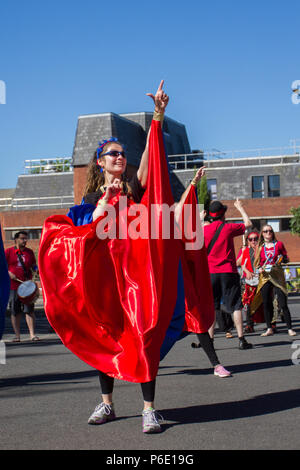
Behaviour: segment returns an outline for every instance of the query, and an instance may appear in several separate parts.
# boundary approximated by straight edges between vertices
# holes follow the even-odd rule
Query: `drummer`
[[[254,230],[247,233],[246,240],[247,246],[244,247],[240,256],[238,259],[243,273],[243,278],[245,281],[245,286],[242,297],[242,301],[246,314],[246,322],[245,333],[254,333],[254,323],[264,322],[263,306],[258,302],[257,307],[251,314],[251,305],[255,296],[256,290],[258,283],[258,273],[255,272],[254,263],[256,252],[258,246],[259,234],[257,230]],[[254,306],[252,304],[252,311]]]
[[[5,255],[8,267],[8,270],[11,281],[9,304],[10,304],[11,318],[12,325],[15,335],[13,342],[20,342],[20,328],[22,313],[23,311],[25,314],[26,322],[28,327],[31,341],[38,341],[39,339],[35,334],[35,323],[34,304],[24,305],[20,300],[17,294],[17,290],[21,283],[32,278],[32,272],[37,270],[37,265],[35,256],[33,250],[26,247],[28,239],[28,235],[26,231],[18,231],[14,237],[15,245],[5,250]]]

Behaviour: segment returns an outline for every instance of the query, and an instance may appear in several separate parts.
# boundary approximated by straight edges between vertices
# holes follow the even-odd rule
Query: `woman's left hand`
[[[147,96],[149,96],[153,99],[155,106],[155,111],[160,114],[164,113],[169,101],[169,97],[163,90],[164,80],[161,80],[160,84],[154,96],[152,93],[147,93]]]

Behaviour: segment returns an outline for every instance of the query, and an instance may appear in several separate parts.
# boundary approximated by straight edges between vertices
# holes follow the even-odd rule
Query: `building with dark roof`
[[[258,230],[266,223],[271,224],[287,248],[291,261],[300,264],[300,255],[299,238],[289,233],[290,208],[300,206],[300,167],[299,152],[297,148],[263,156],[260,151],[256,151],[251,156],[247,154],[226,159],[226,155],[209,155],[191,150],[185,127],[184,125],[166,116],[163,125],[164,140],[169,159],[171,185],[175,201],[179,200],[182,193],[194,175],[195,169],[205,164],[208,184],[212,198],[222,200],[228,207],[227,220],[240,221],[240,215],[234,207],[234,201],[238,196],[243,202],[246,210]],[[29,233],[31,246],[37,250],[44,219],[53,214],[66,214],[70,206],[81,202],[86,180],[87,167],[100,140],[114,136],[125,146],[129,173],[137,168],[146,143],[147,134],[151,124],[152,113],[140,112],[124,114],[107,113],[79,116],[76,130],[72,157],[35,160],[28,161],[25,173],[19,176],[16,188],[0,190],[0,217],[5,247],[13,245],[14,232],[25,228]],[[240,247],[242,240],[236,238],[236,250]]]
[[[152,113],[143,112],[139,113],[118,114],[113,113],[98,114],[79,116],[78,119],[73,154],[74,180],[74,197],[75,203],[80,203],[85,186],[87,166],[92,158],[99,141],[111,137],[116,137],[124,146],[126,151],[128,170],[129,174],[133,171],[138,168],[140,160],[146,144],[147,135],[151,124],[152,117]],[[163,127],[163,131],[166,148],[168,154],[190,154],[191,151],[185,127],[184,125],[166,116],[165,116]],[[184,189],[180,181],[173,172],[171,178],[171,182],[175,199],[179,198]]]

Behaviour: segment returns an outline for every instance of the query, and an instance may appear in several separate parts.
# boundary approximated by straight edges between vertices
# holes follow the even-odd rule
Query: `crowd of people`
[[[169,180],[161,126],[169,98],[163,89],[162,80],[155,95],[148,93],[154,103],[153,119],[139,167],[136,173],[128,177],[126,154],[123,145],[113,137],[100,142],[89,165],[87,181],[82,204],[71,208],[67,216],[52,216],[45,221],[39,252],[39,268],[44,297],[45,311],[50,323],[63,342],[73,353],[99,371],[101,400],[88,419],[88,424],[102,424],[116,419],[113,396],[115,378],[140,383],[143,400],[142,427],[144,433],[156,433],[162,430],[154,404],[157,372],[160,360],[167,354],[178,339],[187,334],[194,333],[213,367],[214,374],[219,377],[228,377],[232,374],[221,364],[214,347],[214,335],[216,322],[229,339],[232,335],[232,328],[236,328],[239,351],[252,349],[244,334],[253,332],[255,322],[266,322],[267,329],[263,336],[274,334],[276,324],[273,317],[272,296],[276,296],[290,335],[296,334],[292,327],[284,275],[281,264],[288,261],[286,250],[269,225],[264,226],[260,234],[252,228],[252,224],[239,198],[234,204],[242,219],[243,223],[228,223],[225,218],[227,207],[219,201],[212,201],[203,228],[204,244],[187,250],[184,239],[174,235],[165,240],[161,235],[155,238],[136,238],[123,236],[130,232],[133,208],[155,204],[173,204],[173,198]],[[34,303],[23,305],[17,293],[19,283],[32,278],[32,272],[37,269],[34,253],[26,247],[27,233],[22,231],[15,235],[15,246],[5,251],[11,283],[10,303],[16,342],[20,342],[20,317],[24,310],[32,342],[39,340],[34,331]],[[174,232],[180,228],[186,208],[192,207],[192,225],[199,216],[197,203],[196,186],[206,170],[200,167],[177,205],[174,216]],[[244,235],[246,244],[236,258],[233,239]],[[111,221],[107,216],[116,210],[115,236],[110,239]],[[149,211],[138,220],[141,228],[148,226],[149,216]],[[157,226],[162,223],[161,214],[155,214]],[[239,265],[245,285],[242,293]],[[244,329],[243,309],[246,313],[246,325]]]
[[[229,237],[221,238],[212,260],[209,251],[209,244],[211,239],[208,235],[208,230],[204,226],[204,234],[206,242],[209,263],[213,263],[214,259],[219,259],[219,271],[222,275],[216,276],[218,260],[210,269],[215,301],[216,317],[219,321],[220,329],[226,332],[228,338],[233,336],[229,332],[234,324],[224,318],[228,317],[228,312],[236,312],[234,305],[228,304],[227,298],[238,299],[238,319],[235,324],[239,338],[242,339],[239,321],[242,317],[241,308],[245,313],[246,327],[242,330],[246,333],[254,333],[254,323],[266,323],[268,329],[260,336],[270,336],[276,332],[276,318],[273,305],[275,299],[287,325],[289,335],[295,337],[296,333],[292,328],[291,315],[287,303],[287,291],[284,271],[281,265],[289,261],[286,249],[283,243],[277,240],[271,225],[264,225],[260,233],[252,228],[252,224],[244,210],[241,214],[245,224],[226,224],[227,229],[231,231],[232,237],[245,234],[245,243],[236,258],[233,243],[228,250]],[[209,215],[211,220],[216,221],[216,210],[220,228],[224,222],[227,208],[218,201],[213,201],[210,206]],[[237,272],[236,267],[240,266],[242,273],[242,283],[239,274],[236,278],[234,290],[224,282],[230,272]],[[225,310],[220,313],[220,302],[222,298]],[[252,347],[248,344],[243,348],[243,340],[240,344],[241,349],[247,349]],[[241,203],[237,200],[235,204],[236,209],[240,209]],[[231,259],[231,267],[226,263]],[[243,285],[243,291],[242,295],[240,289]],[[215,286],[219,280],[219,286]],[[222,283],[225,284],[222,291]],[[227,276],[223,276],[226,271]]]

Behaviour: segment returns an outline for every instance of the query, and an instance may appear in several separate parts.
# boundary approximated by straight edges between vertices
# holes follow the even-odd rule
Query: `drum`
[[[254,275],[251,280],[245,279],[245,281],[246,283],[251,286],[257,286],[259,282],[259,278],[258,274],[254,274]]]
[[[38,299],[39,295],[39,290],[38,285],[34,282],[30,280],[27,281],[23,282],[22,282],[18,288],[17,290],[17,294],[20,300],[23,304],[28,305],[32,304]]]

